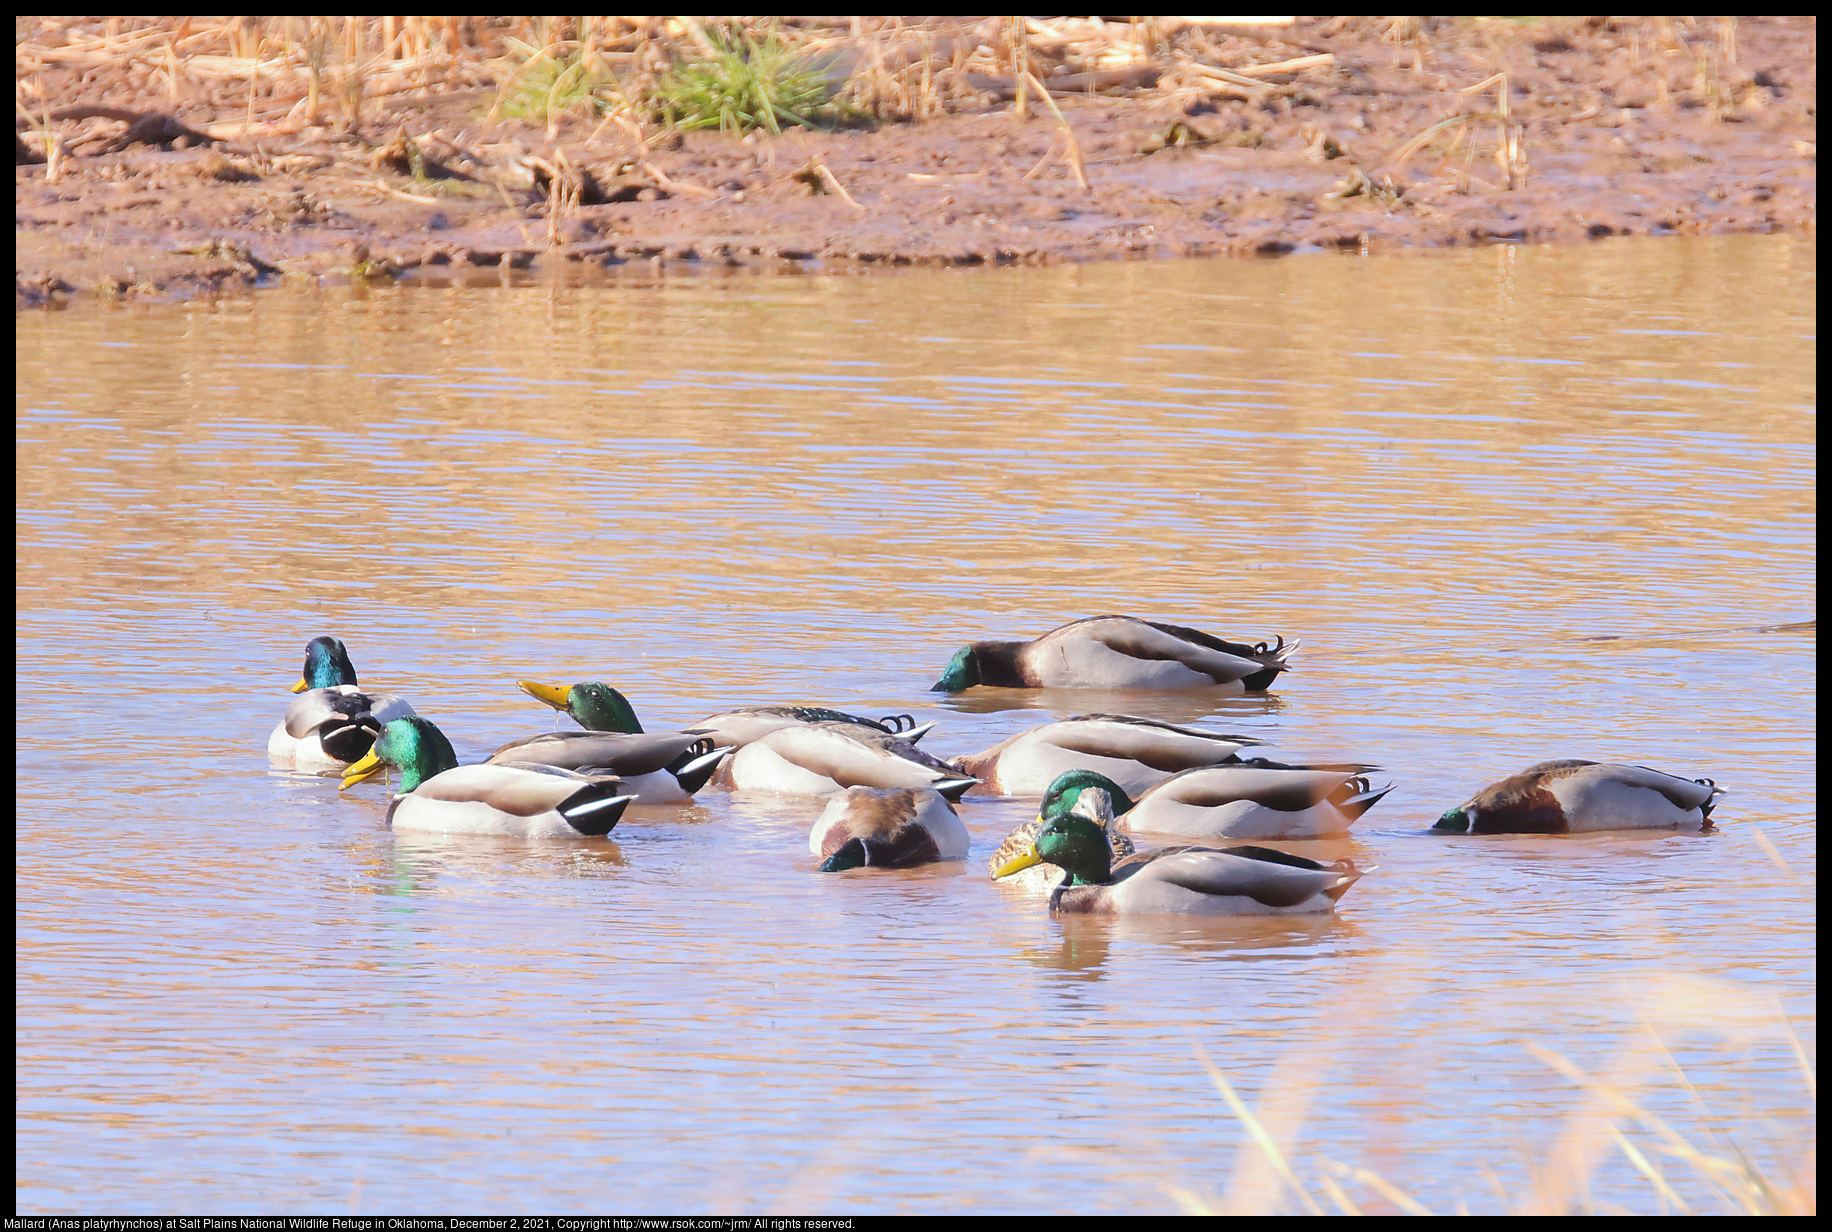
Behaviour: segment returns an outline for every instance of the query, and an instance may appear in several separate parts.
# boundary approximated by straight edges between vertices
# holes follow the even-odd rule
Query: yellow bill
[[[1045,862],[1036,845],[1032,844],[1025,852],[995,870],[993,874],[994,879],[1003,878]]]
[[[570,687],[550,685],[529,681],[518,681],[517,685],[526,694],[562,712],[567,709],[570,691]]]
[[[344,789],[371,778],[385,766],[373,749],[356,762],[352,763],[345,768],[339,790]]]
[[[303,676],[296,684],[291,687],[291,692],[295,694],[301,693],[308,690],[310,686]]]

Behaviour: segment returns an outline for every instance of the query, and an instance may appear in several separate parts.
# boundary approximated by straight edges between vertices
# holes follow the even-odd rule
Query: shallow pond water
[[[17,1207],[29,1211],[1217,1211],[1394,1206],[1368,1172],[1431,1210],[1660,1209],[1668,1202],[1609,1134],[1618,1128],[1693,1210],[1731,1204],[1662,1138],[1557,1068],[1557,1057],[1607,1081],[1707,1155],[1745,1153],[1779,1187],[1812,1164],[1814,1011],[1814,251],[1810,240],[1764,237],[1385,256],[645,283],[265,292],[244,300],[18,317]],[[271,771],[263,750],[311,635],[344,637],[365,683],[405,694],[470,757],[554,725],[511,681],[603,679],[626,692],[652,730],[745,702],[802,701],[941,721],[926,748],[970,753],[1051,715],[1114,708],[1252,734],[1283,756],[1377,761],[1397,787],[1343,840],[1288,847],[1377,867],[1325,918],[1052,921],[1037,898],[985,881],[985,856],[1034,804],[967,797],[970,860],[916,871],[816,875],[805,842],[817,801],[704,792],[692,807],[632,809],[607,842],[541,843],[392,834],[381,788]],[[1107,610],[1172,619],[1238,638],[1302,637],[1293,668],[1266,697],[926,691],[958,645]],[[1478,786],[1555,755],[1639,761],[1727,786],[1716,833],[1474,839],[1423,832]],[[1284,1145],[1302,1193],[1279,1189],[1208,1065]]]

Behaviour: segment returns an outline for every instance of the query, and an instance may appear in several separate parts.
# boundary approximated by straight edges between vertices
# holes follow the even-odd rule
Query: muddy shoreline
[[[168,297],[304,277],[462,281],[551,266],[651,274],[739,268],[852,271],[914,265],[982,265],[1508,242],[1572,242],[1605,236],[1769,232],[1815,226],[1816,25],[1809,19],[1759,18],[1679,24],[1639,19],[1439,24],[1397,38],[1389,19],[1311,19],[1273,36],[1234,39],[1242,66],[1298,67],[1195,89],[1150,66],[1117,85],[1064,73],[1019,116],[1008,81],[965,75],[949,111],[914,122],[776,136],[634,131],[573,116],[543,127],[479,120],[491,91],[478,88],[393,100],[356,126],[246,125],[234,100],[38,65],[40,125],[21,130],[20,160],[43,157],[48,133],[57,165],[22,160],[16,169],[16,305],[56,305],[93,296]]]

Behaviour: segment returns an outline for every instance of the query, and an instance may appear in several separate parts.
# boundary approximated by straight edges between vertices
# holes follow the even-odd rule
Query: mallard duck
[[[825,721],[858,724],[914,743],[936,726],[932,723],[917,727],[912,716],[905,714],[887,716],[876,720],[821,707],[747,706],[713,714],[684,730],[712,737],[716,745],[740,747],[778,728]],[[642,734],[643,728],[627,698],[617,690],[600,682],[583,682],[570,686],[549,685],[530,681],[518,681],[521,691],[567,714],[587,730]]]
[[[733,751],[730,746],[715,747],[711,739],[689,733],[628,734],[594,731],[548,733],[511,742],[494,751],[486,765],[543,765],[578,771],[597,770],[619,776],[639,804],[662,804],[687,802],[711,778],[723,756]]]
[[[1328,912],[1363,873],[1346,860],[1330,865],[1254,845],[1220,849],[1188,846],[1172,847],[1136,854],[1114,865],[1107,830],[1111,803],[1104,788],[1083,788],[1070,810],[1045,821],[1030,849],[994,872],[1003,878],[1045,861],[1061,866],[1065,874],[1050,896],[1051,913],[1256,915]]]
[[[1617,829],[1701,828],[1707,824],[1718,797],[1726,793],[1710,779],[1689,780],[1641,766],[1571,759],[1539,763],[1510,778],[1483,788],[1464,805],[1446,811],[1432,829],[1458,833],[1570,833]]]
[[[364,692],[357,687],[357,677],[344,643],[335,637],[319,636],[307,643],[301,680],[290,691],[301,696],[292,702],[268,740],[269,759],[298,767],[321,768],[344,766],[359,759],[369,751],[383,723],[415,713],[406,701],[394,695]]]
[[[485,764],[536,764],[581,771],[591,769],[620,776],[640,804],[685,803],[708,781],[731,746],[717,747],[711,739],[693,732],[643,733],[626,699],[614,689],[593,681],[567,687],[518,682],[522,691],[569,714],[588,730],[547,733],[507,743],[492,754]],[[625,731],[625,726],[637,728],[635,735]]]
[[[1038,687],[1178,690],[1220,686],[1229,692],[1264,691],[1287,666],[1287,657],[1299,644],[1279,639],[1276,645],[1232,643],[1192,628],[1115,615],[1078,619],[1030,641],[979,641],[958,650],[932,691],[953,693],[978,685],[1024,688]]]
[[[743,746],[721,767],[718,777],[724,785],[740,790],[762,790],[811,795],[826,795],[850,786],[930,788],[954,800],[976,781],[897,737],[847,723],[819,722],[781,728]]]
[[[993,854],[989,862],[989,874],[999,880],[999,871],[1024,855],[1034,846],[1040,829],[1048,820],[1073,810],[1083,789],[1096,788],[1109,791],[1110,803],[1103,820],[1112,859],[1120,862],[1134,854],[1134,843],[1112,823],[1116,800],[1126,800],[1125,794],[1109,779],[1091,771],[1073,771],[1056,779],[1039,809],[1038,816],[1013,830]],[[1046,861],[1006,874],[1006,879],[1033,889],[1048,890],[1056,883],[1064,870]]]
[[[1366,775],[1376,768],[1359,765],[1300,766],[1256,758],[1236,763],[1192,769],[1165,778],[1134,798],[1102,775],[1074,771],[1051,783],[1039,815],[1044,818],[1062,810],[1081,791],[1093,785],[1109,792],[1119,829],[1206,838],[1309,838],[1342,833],[1391,790],[1391,785],[1373,789]]]
[[[881,789],[854,785],[832,796],[810,832],[809,845],[813,855],[824,858],[819,871],[830,872],[862,867],[908,868],[930,863],[965,859],[970,836],[950,801],[932,789]]]
[[[346,789],[392,765],[401,772],[400,792],[394,796],[386,818],[395,829],[540,838],[602,837],[610,832],[634,797],[615,776],[581,774],[551,766],[523,765],[458,765],[451,744],[435,724],[416,715],[387,722],[369,753],[346,769],[341,786]]]
[[[1240,749],[1259,742],[1250,738],[1123,715],[1085,714],[1031,728],[976,754],[953,759],[955,766],[981,780],[981,790],[1004,795],[1040,795],[1060,776],[1076,769],[1095,770],[1135,795],[1176,772],[1235,760]]]

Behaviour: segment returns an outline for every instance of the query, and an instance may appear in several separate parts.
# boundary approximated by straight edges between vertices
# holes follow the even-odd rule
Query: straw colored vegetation
[[[1744,986],[1677,974],[1649,978],[1635,996],[1634,1010],[1644,1029],[1641,1041],[1626,1045],[1604,1074],[1594,1074],[1536,1039],[1522,1038],[1517,1046],[1569,1083],[1575,1101],[1549,1148],[1520,1148],[1530,1179],[1526,1187],[1511,1190],[1482,1161],[1476,1161],[1490,1188],[1457,1200],[1452,1209],[1431,1209],[1406,1190],[1406,1180],[1302,1150],[1301,1131],[1310,1103],[1325,1087],[1332,1059],[1328,1049],[1287,1057],[1276,1066],[1255,1110],[1198,1043],[1195,1054],[1243,1133],[1231,1185],[1220,1195],[1173,1186],[1168,1193],[1189,1214],[1468,1214],[1496,1208],[1515,1215],[1656,1214],[1812,1215],[1816,1210],[1816,1143],[1810,1134],[1785,1146],[1792,1158],[1758,1162],[1757,1151],[1724,1128],[1731,1109],[1716,1106],[1677,1062],[1666,1040],[1678,1033],[1718,1035],[1744,1047],[1758,1039],[1785,1043],[1797,1062],[1804,1106],[1816,1101],[1816,1072],[1788,1016],[1776,1001]],[[1645,1188],[1646,1202],[1628,1208],[1594,1196],[1602,1175],[1613,1164],[1626,1166]],[[1655,1097],[1678,1094],[1694,1109],[1696,1125],[1682,1129],[1649,1109]]]
[[[125,288],[121,274],[193,287],[265,276],[253,249],[286,232],[264,259],[303,274],[463,265],[522,267],[554,249],[579,262],[977,264],[1546,239],[1810,227],[1813,213],[1813,25],[1792,18],[1302,18],[1241,25],[1224,18],[991,17],[300,16],[19,18],[15,40],[20,294],[33,303],[85,286]],[[375,259],[326,265],[335,249],[366,243]],[[168,256],[209,242],[219,256],[175,267]]]

